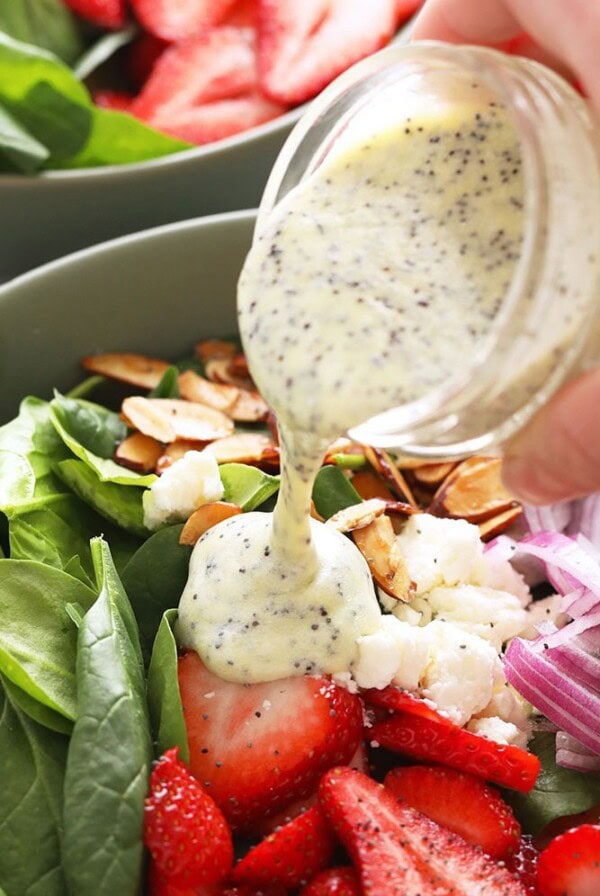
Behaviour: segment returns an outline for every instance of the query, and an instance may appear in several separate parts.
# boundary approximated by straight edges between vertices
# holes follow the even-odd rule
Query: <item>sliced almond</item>
[[[241,422],[257,422],[266,420],[269,413],[269,408],[266,402],[258,392],[244,389],[239,389],[237,398],[235,402],[228,412],[233,420]]]
[[[179,544],[194,545],[206,531],[222,521],[242,512],[238,505],[227,502],[218,501],[203,505],[193,512],[186,522],[180,535]]]
[[[121,465],[133,470],[143,473],[153,472],[160,457],[163,452],[163,445],[155,439],[140,432],[136,432],[126,437],[115,450],[115,461]]]
[[[266,452],[270,456],[275,446],[269,437],[259,433],[238,433],[218,440],[210,444],[206,449],[207,453],[212,454],[219,464],[228,463],[260,463],[264,458]]]
[[[233,430],[233,422],[221,412],[198,403],[175,399],[149,399],[139,396],[124,399],[122,407],[122,414],[125,420],[131,427],[166,443],[182,440],[208,442],[230,435]]]
[[[236,387],[231,385],[212,382],[199,375],[190,369],[179,375],[178,382],[180,394],[183,399],[201,403],[227,414],[234,407],[241,391]]]
[[[235,343],[229,341],[215,340],[204,340],[197,343],[194,348],[196,356],[205,364],[210,360],[219,358],[230,359],[234,357],[237,351],[237,347]]]
[[[444,481],[434,496],[429,509],[434,514],[456,518],[461,518],[478,523],[518,505],[512,496],[506,489],[501,480],[501,459],[494,457],[472,457],[460,463]]]
[[[92,356],[87,356],[82,359],[81,364],[84,369],[92,373],[110,378],[142,389],[149,390],[155,388],[170,365],[165,361],[131,353],[106,353]]]
[[[200,451],[204,450],[206,446],[206,442],[182,440],[165,445],[157,463],[155,473],[161,473],[175,462],[183,457],[189,450]]]
[[[241,389],[253,391],[255,387],[251,378],[246,376],[237,376],[230,370],[230,358],[213,358],[205,362],[205,371],[208,379],[214,382],[228,384],[236,386]]]
[[[421,484],[428,487],[436,487],[443,482],[456,466],[456,462],[450,462],[446,463],[438,463],[426,464],[414,469],[412,472],[416,480]]]
[[[239,352],[231,358],[229,366],[229,371],[231,375],[239,377],[251,378],[251,375],[246,357],[243,353]]]
[[[411,600],[413,595],[413,587],[403,558],[395,547],[395,535],[391,522],[387,516],[380,516],[368,525],[362,528],[353,530],[352,537],[355,543],[367,561],[372,575],[377,585],[390,596],[398,600],[407,601]]]
[[[367,459],[377,473],[383,477],[396,495],[402,500],[405,500],[414,507],[418,506],[410,488],[400,470],[388,452],[382,449],[369,446],[364,446],[363,450]]]
[[[343,533],[367,526],[384,513],[386,508],[386,501],[379,498],[374,498],[369,500],[347,507],[337,512],[327,520],[327,525],[331,526],[338,531]]]
[[[364,470],[353,475],[351,482],[353,486],[359,494],[365,500],[376,498],[380,498],[386,501],[395,501],[395,496],[379,476],[372,471],[368,470]]]
[[[517,521],[524,510],[519,504],[479,524],[480,537],[485,540],[495,537],[508,529],[511,525]]]

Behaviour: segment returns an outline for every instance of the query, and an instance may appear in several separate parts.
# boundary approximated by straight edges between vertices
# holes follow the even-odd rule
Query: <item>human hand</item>
[[[412,40],[427,39],[513,48],[521,55],[527,55],[547,64],[579,83],[600,117],[600,2],[596,0],[427,0],[413,30]],[[505,447],[504,478],[509,489],[518,497],[530,503],[543,504],[578,497],[600,489],[600,367],[565,385],[518,435]]]

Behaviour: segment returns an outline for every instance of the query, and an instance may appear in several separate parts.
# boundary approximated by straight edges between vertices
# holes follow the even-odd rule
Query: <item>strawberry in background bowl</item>
[[[0,106],[10,113],[10,125],[0,143],[0,226],[5,237],[0,258],[0,283],[61,255],[125,233],[186,218],[257,205],[272,164],[305,103],[342,70],[394,38],[402,41],[407,30],[396,30],[419,6],[419,0],[380,0],[365,11],[361,4],[320,0],[307,5],[284,0],[192,0],[177,4],[163,0],[49,0],[29,21],[25,0],[16,0],[9,14],[0,11]]]

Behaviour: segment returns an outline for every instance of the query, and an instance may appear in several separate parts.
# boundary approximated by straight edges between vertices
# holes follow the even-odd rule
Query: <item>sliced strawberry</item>
[[[600,825],[581,825],[558,836],[540,853],[537,871],[537,884],[540,896],[597,896],[600,892]]]
[[[257,86],[256,59],[252,33],[249,29],[229,27],[214,28],[198,38],[175,45],[165,50],[157,61],[143,89],[131,107],[132,113],[158,129],[195,143],[205,143],[228,136],[271,119],[282,113],[284,109],[261,95]]]
[[[334,765],[347,763],[353,756],[361,739],[362,727],[362,706],[359,698],[322,677],[299,677],[248,686],[222,680],[211,673],[194,652],[188,652],[179,660],[179,682],[189,743],[191,771],[207,788],[230,822],[246,828],[312,792],[324,771]]]
[[[495,863],[480,850],[406,805],[398,802],[380,785],[360,772],[346,768],[331,769],[324,775],[319,790],[319,799],[329,821],[349,853],[358,872],[364,896],[452,896],[525,896],[522,886],[504,867]]]
[[[236,0],[235,4],[229,11],[222,24],[232,25],[240,27],[249,27],[256,28],[258,20],[258,0]]]
[[[332,856],[335,844],[335,839],[320,807],[315,805],[270,835],[249,851],[246,855],[235,867],[232,874],[232,880],[237,883],[243,883],[260,887],[274,884],[292,888],[304,885],[320,871],[326,868]]]
[[[521,883],[524,886],[527,896],[539,896],[539,892],[537,886],[537,867],[539,856],[539,851],[534,843],[531,835],[523,835],[519,847],[518,851],[507,859],[506,864],[508,869]]]
[[[400,25],[416,12],[423,4],[424,0],[395,0],[396,26]]]
[[[307,885],[302,890],[299,896],[362,896],[362,892],[356,872],[353,868],[344,866],[331,868],[320,873]]]
[[[541,767],[539,759],[533,754],[512,745],[500,744],[468,731],[453,724],[448,724],[448,720],[436,721],[399,711],[386,721],[376,723],[368,732],[372,742],[398,753],[422,760],[438,763],[462,770],[502,786],[528,793],[533,788]]]
[[[393,35],[397,17],[395,0],[370,0],[367,13],[364,0],[259,0],[259,39],[258,46],[260,83],[266,94],[276,101],[293,105],[312,98],[338,75],[354,63],[385,45]]]
[[[99,107],[119,111],[129,112],[133,98],[132,96],[121,91],[109,90],[98,90],[93,93],[93,101]]]
[[[124,27],[126,23],[126,0],[65,0],[66,5],[79,16],[97,26],[112,30],[117,30]]]
[[[488,785],[480,778],[453,769],[440,766],[408,766],[395,769],[388,773],[384,781],[386,788],[395,796],[436,822],[455,832],[474,845],[479,846],[493,858],[502,858],[516,853],[520,845],[521,829],[511,809],[498,792]]]
[[[231,834],[223,815],[213,800],[178,758],[178,747],[167,751],[154,767],[150,779],[150,791],[145,803],[144,826],[144,841],[151,854],[153,863],[160,874],[168,876],[169,882],[177,886],[190,887],[215,884],[226,878],[233,864],[233,850]]]
[[[127,72],[132,83],[137,90],[141,89],[150,75],[155,64],[169,44],[147,32],[142,32],[130,45],[127,50]]]
[[[409,692],[394,686],[389,686],[380,690],[375,688],[366,690],[362,694],[365,703],[393,711],[404,712],[450,726],[453,724],[433,709],[425,700],[416,697]]]
[[[236,0],[130,0],[132,8],[143,27],[153,35],[166,41],[177,41],[195,37],[204,30],[222,22]]]

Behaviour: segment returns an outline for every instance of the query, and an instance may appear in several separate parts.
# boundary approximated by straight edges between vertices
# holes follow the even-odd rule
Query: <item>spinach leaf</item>
[[[48,149],[31,135],[26,129],[21,126],[9,112],[0,105],[0,153],[5,157],[7,167],[30,174],[36,171],[48,158],[50,154]]]
[[[73,454],[88,465],[97,474],[101,481],[143,487],[151,485],[156,478],[155,474],[143,475],[115,463],[112,459],[117,444],[125,438],[128,430],[119,415],[102,406],[80,399],[67,398],[57,393],[50,405],[50,419],[58,434]]]
[[[144,542],[124,569],[122,576],[123,584],[130,600],[138,622],[144,655],[149,658],[153,642],[164,612],[177,606],[187,580],[189,563],[192,550],[191,546],[178,544],[183,525],[179,524],[160,529]]]
[[[180,393],[178,383],[178,378],[179,372],[178,368],[174,366],[169,366],[165,371],[160,381],[155,388],[148,393],[148,397],[153,398],[167,398],[176,399],[180,397]]]
[[[327,519],[337,512],[349,506],[359,503],[363,500],[339,467],[328,464],[320,469],[315,481],[312,495],[316,510],[323,518]]]
[[[83,51],[83,41],[75,18],[62,0],[0,0],[0,30],[21,41],[51,51],[68,64],[72,64]]]
[[[128,488],[111,482],[102,482],[96,474],[83,460],[69,459],[60,462],[56,467],[56,472],[60,479],[83,501],[95,509],[101,516],[134,535],[147,537],[149,532],[144,525],[144,518],[141,489]]]
[[[14,706],[18,708],[30,718],[42,726],[59,733],[69,735],[73,727],[73,722],[36,700],[5,677],[2,682],[5,690]]]
[[[31,396],[21,402],[18,416],[0,428],[0,509],[10,518],[21,506],[30,502],[33,498],[58,493],[63,490],[52,471],[53,464],[67,457],[68,453],[49,420],[49,404]]]
[[[581,813],[600,803],[600,774],[582,773],[562,768],[555,763],[555,734],[544,732],[536,735],[527,747],[538,756],[542,764],[542,768],[533,790],[526,794],[505,791],[504,796],[514,809],[525,831],[535,835],[554,819],[564,816]]]
[[[152,729],[159,756],[172,746],[179,746],[181,759],[185,762],[189,763],[189,749],[178,681],[178,663],[177,646],[173,632],[173,627],[177,617],[177,609],[170,609],[165,612],[160,623],[154,644],[148,674],[147,686],[148,702]]]
[[[77,634],[65,611],[65,603],[79,603],[87,609],[94,600],[94,592],[77,579],[61,571],[34,561],[3,559],[0,563],[0,672],[33,698],[68,719],[74,719],[76,714],[75,664]]]
[[[64,896],[66,887],[62,871],[60,849],[61,803],[67,744],[66,738],[38,725],[24,714],[0,683],[0,779],[2,783],[2,810],[0,814],[0,887],[10,896]]]
[[[86,378],[76,385],[66,393],[66,397],[74,399],[84,398],[87,396],[98,387],[106,382],[106,378],[99,375],[94,375]]]
[[[101,539],[94,539],[91,549],[100,595],[86,614],[79,629],[77,658],[78,714],[68,752],[64,794],[63,864],[70,890],[78,896],[136,896],[140,889],[143,855],[142,831],[144,802],[152,757],[152,750],[140,648],[134,616],[115,569],[107,544]]]
[[[223,500],[239,505],[245,511],[251,511],[257,508],[279,489],[279,476],[272,476],[253,467],[237,463],[220,464],[219,471],[225,491]]]
[[[74,72],[77,78],[83,80],[110,58],[121,48],[131,42],[139,32],[139,28],[135,25],[129,25],[121,30],[105,33],[90,47],[84,53],[74,66]]]
[[[103,534],[109,542],[114,553],[117,568],[121,569],[139,546],[139,540],[109,524],[75,495],[65,493],[35,501],[23,506],[11,520],[9,526],[11,557],[15,559],[32,559],[71,572],[91,587],[93,579],[93,573],[89,542],[92,537]],[[76,559],[80,572],[76,572]]]

